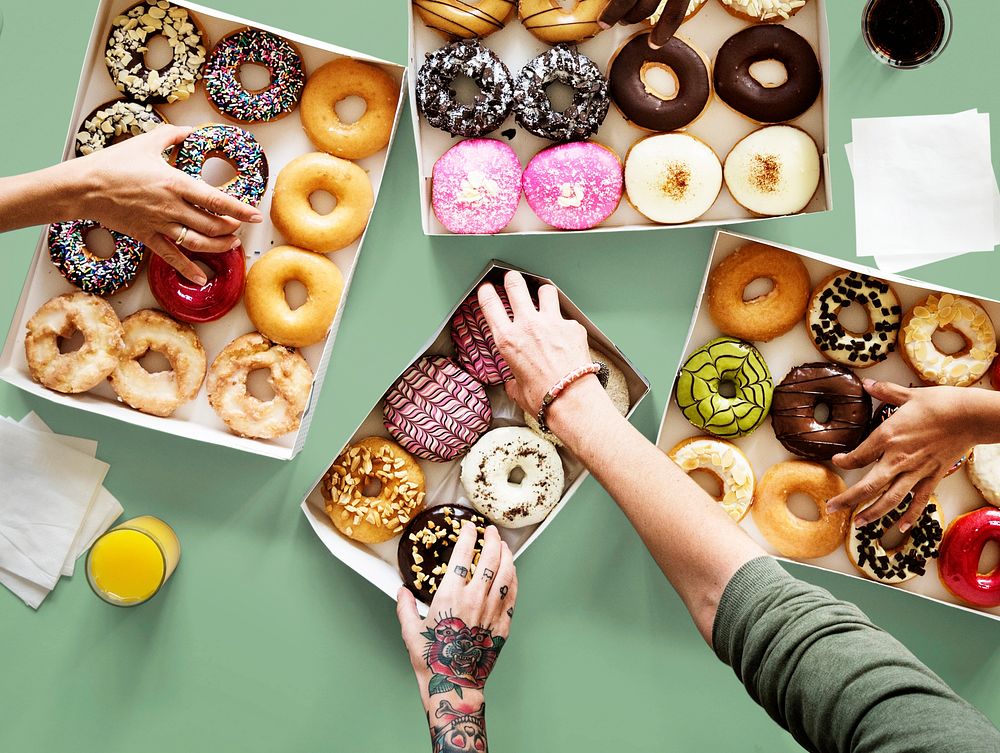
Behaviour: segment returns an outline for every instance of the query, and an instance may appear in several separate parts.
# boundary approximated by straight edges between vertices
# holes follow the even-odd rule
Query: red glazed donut
[[[148,271],[148,282],[151,291],[162,308],[175,318],[190,323],[202,323],[216,320],[228,313],[242,298],[246,276],[246,262],[242,245],[223,253],[205,253],[185,252],[188,257],[195,261],[204,263],[214,275],[204,286],[200,286],[185,278],[158,256],[151,255]]]
[[[974,606],[990,608],[1000,606],[1000,566],[989,573],[979,573],[978,568],[983,549],[990,540],[1000,542],[1000,508],[987,506],[960,516],[953,521],[945,534],[940,548],[939,575],[944,586],[960,599]]]

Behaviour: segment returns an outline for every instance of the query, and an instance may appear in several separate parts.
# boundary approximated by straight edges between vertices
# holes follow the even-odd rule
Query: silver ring
[[[182,244],[185,239],[189,229],[187,226],[183,226],[177,238],[174,242],[178,246],[182,245]]]

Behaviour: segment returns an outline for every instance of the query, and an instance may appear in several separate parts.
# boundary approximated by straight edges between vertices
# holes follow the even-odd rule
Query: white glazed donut
[[[975,447],[969,455],[966,467],[969,478],[973,484],[992,505],[1000,507],[1000,444],[982,444]]]
[[[633,145],[626,156],[624,171],[627,197],[637,210],[654,222],[665,224],[676,224],[694,221],[707,212],[715,202],[721,190],[723,173],[718,156],[708,145],[693,136],[681,133],[667,133],[645,137]]]
[[[721,496],[716,499],[728,515],[738,522],[745,516],[753,501],[756,483],[753,469],[743,452],[733,444],[727,441],[701,436],[695,436],[682,441],[672,448],[667,454],[686,474],[698,470],[704,470],[715,476],[721,484]]]
[[[807,133],[793,126],[775,125],[754,131],[735,145],[726,158],[724,166],[725,182],[734,199],[749,211],[762,216],[774,216],[798,213],[806,207],[815,193],[820,181],[820,159],[816,143]]]
[[[934,384],[964,387],[975,383],[985,375],[996,354],[996,331],[988,313],[976,301],[946,293],[941,295],[931,295],[911,309],[904,318],[899,338],[903,358],[924,382]],[[961,351],[950,355],[941,352],[932,341],[933,333],[939,329],[956,332],[966,341],[966,347]]]
[[[461,481],[472,505],[493,522],[505,528],[519,528],[540,523],[561,499],[565,477],[561,459],[554,446],[525,427],[504,427],[490,431],[476,442],[461,463]],[[514,469],[519,469],[524,475],[520,483],[511,483],[509,479]]]

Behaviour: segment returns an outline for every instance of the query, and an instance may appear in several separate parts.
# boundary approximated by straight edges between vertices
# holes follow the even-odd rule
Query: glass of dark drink
[[[952,22],[951,10],[945,0],[868,0],[864,10],[862,26],[863,38],[869,49],[882,62],[897,69],[915,69],[932,62],[945,48],[950,38]]]

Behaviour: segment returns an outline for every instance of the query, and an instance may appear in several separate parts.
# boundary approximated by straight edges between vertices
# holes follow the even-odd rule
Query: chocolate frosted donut
[[[532,59],[522,68],[514,89],[515,115],[518,123],[534,135],[556,141],[585,140],[595,133],[604,121],[609,107],[608,83],[595,63],[571,47],[559,45]],[[560,113],[555,111],[546,91],[547,87],[556,81],[574,89],[573,103]]]
[[[775,436],[786,449],[796,455],[813,460],[826,460],[838,453],[851,451],[866,438],[872,415],[872,403],[860,380],[846,367],[828,363],[810,363],[793,368],[774,390],[770,415]],[[815,411],[821,404],[829,409],[829,418],[821,423],[815,416]]]
[[[786,27],[774,25],[760,25],[747,28],[730,37],[722,46],[717,54],[714,69],[714,86],[719,97],[734,110],[759,123],[777,123],[794,119],[806,111],[816,101],[822,86],[822,76],[816,55],[808,41]],[[774,60],[781,63],[786,70],[787,80],[778,86],[766,86],[751,75],[750,65],[767,60]]]
[[[474,552],[472,573],[484,543],[484,534],[489,522],[483,517],[469,508],[446,505],[424,510],[412,519],[403,532],[397,548],[397,563],[405,586],[419,599],[425,603],[430,603],[445,573],[463,524],[467,519],[475,525],[478,531]]]

